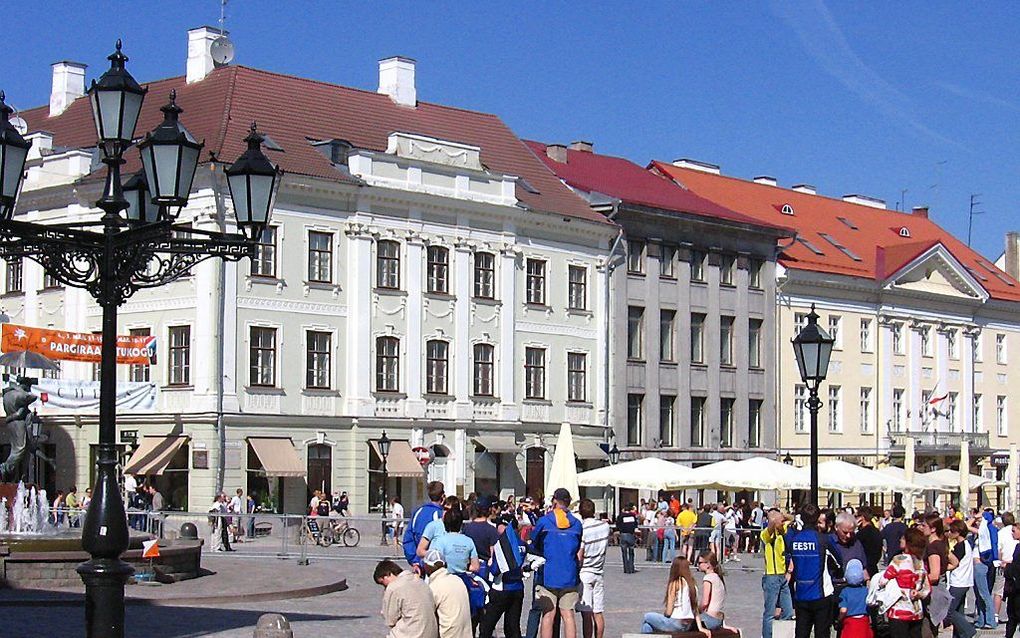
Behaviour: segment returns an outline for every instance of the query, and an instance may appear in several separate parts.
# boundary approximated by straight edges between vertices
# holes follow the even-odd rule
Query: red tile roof
[[[546,144],[529,140],[525,142],[534,152],[556,175],[570,186],[582,191],[599,193],[619,199],[630,204],[689,214],[700,217],[723,220],[758,227],[786,230],[783,226],[766,222],[737,212],[699,196],[667,179],[652,173],[627,159],[584,151],[567,149],[567,163],[556,162],[546,153]]]
[[[797,229],[798,237],[781,255],[780,263],[789,268],[846,275],[882,281],[934,246],[940,244],[967,269],[993,299],[1020,302],[1020,284],[973,250],[925,216],[876,208],[821,196],[675,166],[666,162],[654,161],[649,169],[672,178],[698,195],[766,222],[789,225]],[[795,213],[789,216],[781,212],[787,203]],[[828,240],[827,236],[845,248],[845,252]],[[818,256],[803,240],[824,254]],[[901,235],[901,229],[906,229],[906,236]]]
[[[289,173],[340,181],[351,179],[333,168],[327,158],[310,144],[309,140],[343,139],[356,147],[385,152],[389,135],[397,131],[429,136],[481,147],[481,162],[490,170],[522,177],[531,188],[517,187],[517,198],[530,209],[607,224],[611,223],[565,186],[527,149],[522,141],[495,115],[421,102],[414,108],[398,106],[387,95],[240,66],[218,68],[201,81],[187,85],[183,76],[151,82],[136,131],[149,131],[161,121],[160,109],[172,88],[178,91],[177,103],[183,108],[182,123],[219,159],[230,162],[244,150],[243,139],[252,121],[285,151],[268,154]],[[50,118],[47,106],[21,112],[31,131],[45,130],[54,134],[54,146],[77,148],[95,146],[95,131],[88,99],[80,98],[72,103],[63,114]],[[126,172],[139,169],[136,153],[128,152]]]

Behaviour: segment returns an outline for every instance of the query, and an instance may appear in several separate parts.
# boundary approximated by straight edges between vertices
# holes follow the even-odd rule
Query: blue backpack
[[[471,615],[474,618],[483,610],[486,605],[489,587],[485,580],[480,577],[468,572],[463,572],[456,574],[464,583],[467,588]]]

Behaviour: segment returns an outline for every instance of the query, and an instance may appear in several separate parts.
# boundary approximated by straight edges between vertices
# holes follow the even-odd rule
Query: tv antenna
[[[221,67],[227,65],[234,59],[235,55],[234,45],[227,36],[227,32],[225,28],[226,12],[226,7],[228,0],[220,0],[220,6],[219,29],[221,35],[214,40],[210,46],[210,54],[213,60],[215,67]]]
[[[973,220],[976,215],[984,214],[986,211],[976,209],[982,204],[978,199],[982,194],[971,194],[970,198],[969,215],[968,225],[967,246],[971,246]]]

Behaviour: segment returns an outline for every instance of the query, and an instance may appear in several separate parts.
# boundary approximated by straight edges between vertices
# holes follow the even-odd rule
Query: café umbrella
[[[43,355],[33,351],[23,350],[7,352],[0,355],[0,365],[10,368],[33,369],[49,371],[58,371],[60,368],[59,364]]]

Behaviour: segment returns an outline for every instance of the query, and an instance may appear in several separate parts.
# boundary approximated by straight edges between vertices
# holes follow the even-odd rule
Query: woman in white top
[[[690,563],[686,557],[680,556],[672,561],[664,602],[664,613],[650,612],[645,614],[641,630],[641,634],[648,634],[666,632],[683,632],[701,628],[694,611],[697,607],[696,583],[691,573]]]
[[[955,567],[950,560],[948,576],[948,585],[951,598],[947,620],[953,625],[953,638],[972,638],[976,633],[976,628],[964,613],[966,598],[974,582],[974,551],[967,539],[969,530],[966,524],[960,520],[954,520],[949,525],[947,536],[950,543],[955,543],[951,552],[956,559]]]

